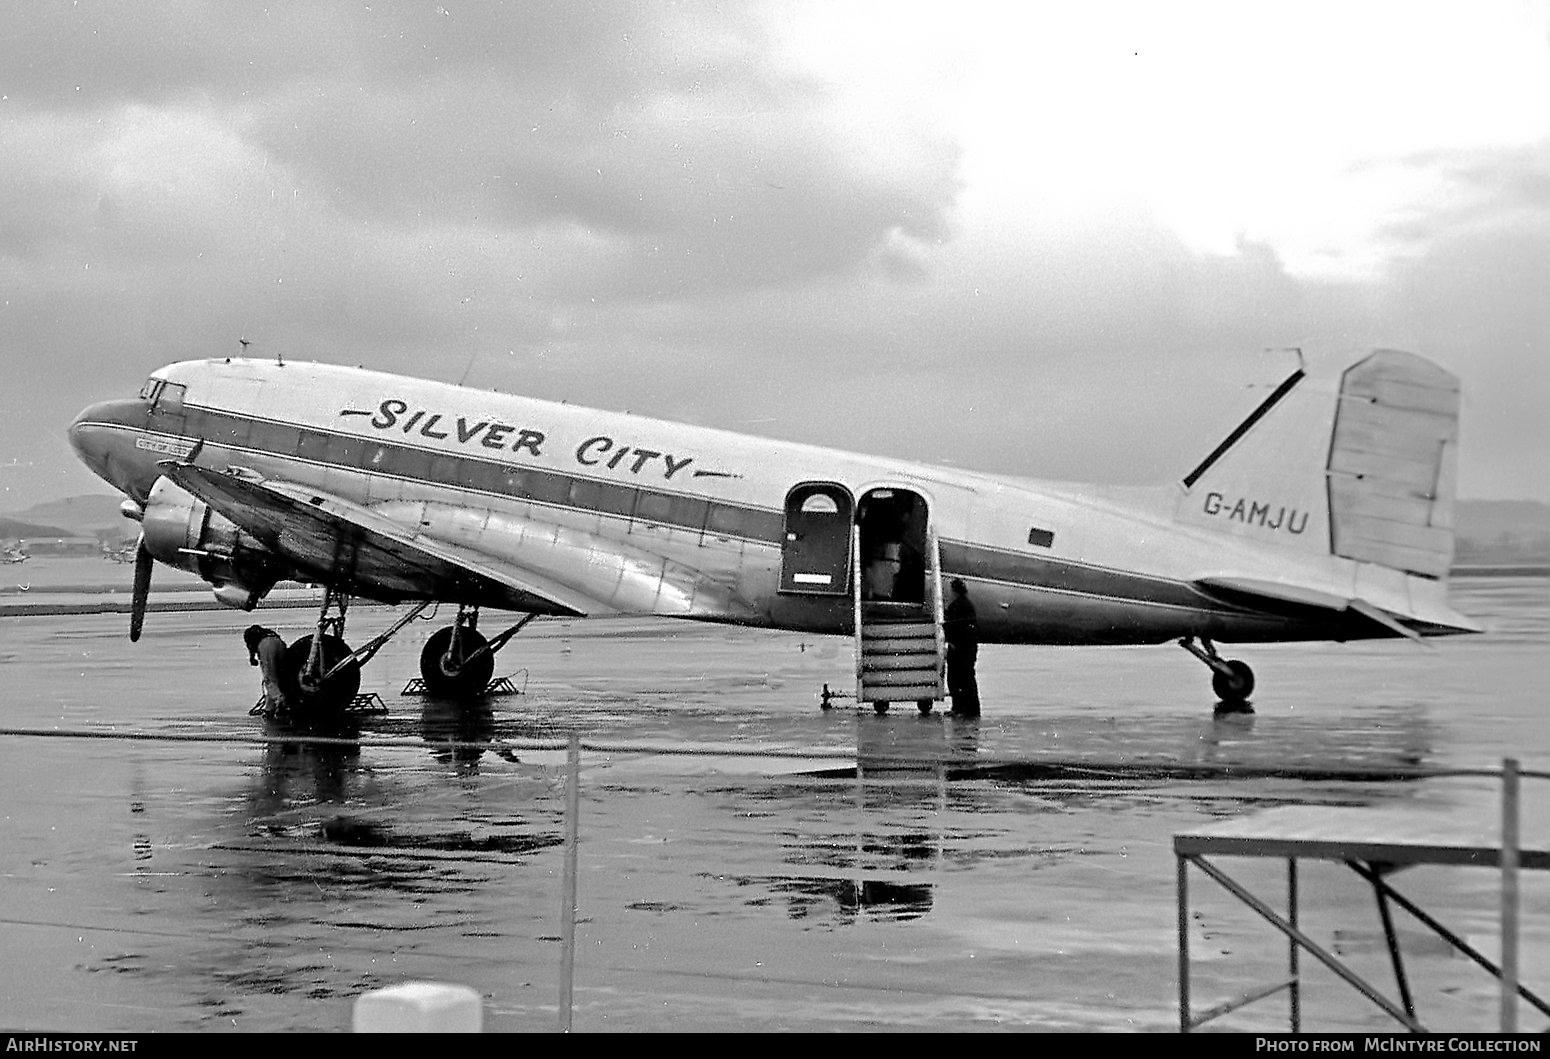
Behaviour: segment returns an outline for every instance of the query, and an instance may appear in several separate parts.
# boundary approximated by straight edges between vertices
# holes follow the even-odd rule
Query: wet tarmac
[[[73,734],[0,736],[0,1023],[33,1029],[135,1032],[345,1030],[358,993],[413,978],[460,982],[483,993],[488,1030],[552,1031],[559,997],[564,756],[551,741],[582,735],[581,864],[573,1023],[576,1030],[1174,1030],[1178,1027],[1173,834],[1279,804],[1436,804],[1496,812],[1491,780],[1412,778],[1416,768],[1497,767],[1505,755],[1550,770],[1550,580],[1507,578],[1456,581],[1458,607],[1492,624],[1490,634],[1422,648],[1406,643],[1253,647],[1233,652],[1254,664],[1260,682],[1253,715],[1214,715],[1206,670],[1178,648],[1084,649],[984,648],[979,672],[986,713],[980,722],[817,705],[821,685],[847,686],[852,657],[845,641],[678,623],[542,621],[524,630],[496,667],[524,691],[464,712],[401,693],[434,622],[415,624],[366,667],[363,685],[387,710],[359,718],[362,747],[259,742],[285,733],[248,714],[258,688],[239,635],[252,616],[226,611],[151,614],[141,643],[128,644],[123,614],[0,616],[0,725]],[[1204,1006],[1279,977],[1285,944],[1227,896],[1200,881],[1192,887],[1195,1000]],[[1370,893],[1346,868],[1309,863],[1302,872],[1303,926],[1383,983],[1392,980]],[[1494,1029],[1496,983],[1402,920],[1418,1011],[1437,1029]],[[1424,868],[1404,873],[1405,891],[1488,951],[1495,947],[1498,876],[1492,870]],[[1305,964],[1305,1028],[1389,1031],[1392,1021],[1325,971]],[[1539,877],[1524,878],[1523,977],[1550,991],[1550,892]],[[1215,1023],[1219,1029],[1285,1029],[1285,1001],[1269,1000]],[[396,612],[364,607],[351,613],[352,643],[389,626]],[[309,611],[289,608],[258,616],[290,637],[308,631]],[[1283,865],[1268,863],[1241,871],[1279,895]]]

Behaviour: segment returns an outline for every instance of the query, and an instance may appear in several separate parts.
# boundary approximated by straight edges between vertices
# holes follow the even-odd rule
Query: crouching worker
[[[273,630],[255,624],[246,629],[244,639],[250,653],[250,665],[260,667],[262,684],[262,714],[272,717],[284,712],[288,708],[280,678],[286,647],[284,640]]]

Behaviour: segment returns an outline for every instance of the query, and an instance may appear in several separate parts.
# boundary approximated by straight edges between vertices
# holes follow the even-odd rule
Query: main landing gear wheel
[[[928,699],[917,700],[916,706],[921,716],[925,716],[930,715],[934,706],[934,700]]]
[[[885,701],[874,702],[874,712],[879,716],[886,715],[889,709],[890,703]]]
[[[321,645],[318,671],[310,674],[308,668],[312,650],[313,637],[309,635],[298,640],[287,648],[284,663],[284,691],[294,713],[301,719],[317,719],[339,716],[351,705],[359,689],[361,678],[360,664],[351,662],[329,677],[322,679],[336,665],[351,655],[351,649],[337,636],[325,635]]]
[[[465,661],[485,647],[488,641],[477,631],[465,627],[459,636],[458,657],[449,656],[455,627],[449,626],[435,632],[427,641],[421,655],[421,672],[427,692],[434,697],[471,699],[482,693],[489,684],[494,672],[494,653],[486,652],[471,661]]]
[[[1229,672],[1213,671],[1212,682],[1213,690],[1225,706],[1236,709],[1244,707],[1253,691],[1255,684],[1254,673],[1248,665],[1240,660],[1224,660],[1224,664]]]

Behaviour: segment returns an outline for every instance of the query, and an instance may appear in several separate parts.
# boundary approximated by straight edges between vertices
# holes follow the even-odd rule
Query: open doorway
[[[879,488],[868,491],[861,499],[857,509],[862,577],[861,589],[863,602],[910,604],[919,605],[926,602],[926,592],[928,507],[924,498],[910,491],[896,488]]]

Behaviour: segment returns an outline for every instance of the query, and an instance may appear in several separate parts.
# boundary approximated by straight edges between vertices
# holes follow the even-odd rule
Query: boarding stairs
[[[871,703],[878,714],[885,713],[892,702],[914,703],[923,714],[945,698],[944,663],[943,609],[937,540],[934,531],[928,533],[923,602],[901,602],[863,599],[863,582],[860,561],[859,535],[852,551],[856,641],[857,703]]]

